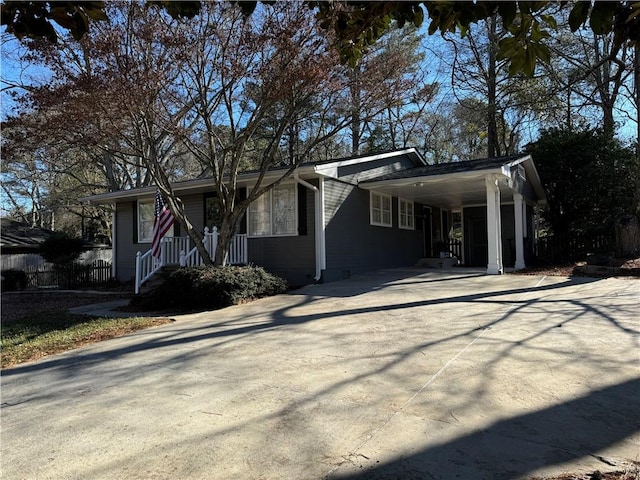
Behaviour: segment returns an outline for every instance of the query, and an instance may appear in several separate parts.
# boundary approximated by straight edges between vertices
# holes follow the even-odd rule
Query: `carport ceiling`
[[[462,206],[484,204],[486,203],[486,186],[485,179],[487,174],[500,172],[492,169],[492,171],[471,172],[434,176],[429,176],[377,181],[360,183],[360,187],[423,204],[448,209],[456,209]],[[501,202],[513,202],[513,192],[504,185],[500,184]]]

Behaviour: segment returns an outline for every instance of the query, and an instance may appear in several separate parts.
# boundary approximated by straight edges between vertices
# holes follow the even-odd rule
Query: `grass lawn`
[[[36,312],[26,315],[14,321],[3,323],[0,343],[2,351],[0,364],[3,369],[22,363],[39,359],[45,356],[73,349],[83,345],[124,335],[134,331],[171,322],[169,318],[147,318],[143,317],[129,318],[102,318],[71,314],[64,310],[56,311]]]

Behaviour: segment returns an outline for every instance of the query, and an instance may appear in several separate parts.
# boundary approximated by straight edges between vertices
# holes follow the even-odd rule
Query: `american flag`
[[[157,190],[155,199],[154,216],[154,220],[151,251],[153,257],[160,258],[161,254],[161,239],[170,229],[174,222],[174,218],[163,199],[159,190]]]

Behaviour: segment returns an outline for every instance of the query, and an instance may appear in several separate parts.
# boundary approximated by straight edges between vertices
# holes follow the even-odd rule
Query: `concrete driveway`
[[[512,479],[570,471],[617,470],[640,458],[640,365],[639,332],[640,282],[634,280],[485,275],[469,270],[442,271],[409,269],[388,271],[319,286],[218,311],[176,317],[176,322],[2,372],[1,465],[3,479],[413,479]]]

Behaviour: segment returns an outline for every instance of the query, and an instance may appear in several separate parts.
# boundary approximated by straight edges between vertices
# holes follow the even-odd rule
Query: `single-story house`
[[[451,233],[455,223],[459,234],[457,255],[463,265],[486,268],[488,274],[501,274],[505,267],[523,268],[530,252],[534,233],[534,206],[545,199],[543,189],[531,156],[524,155],[429,165],[414,148],[301,164],[292,176],[252,204],[237,235],[243,246],[233,256],[243,262],[258,265],[287,279],[291,285],[337,280],[375,269],[415,265],[423,257],[439,256],[440,243],[451,244]],[[155,186],[94,195],[81,200],[95,204],[115,204],[112,235],[114,276],[123,282],[136,277],[136,255],[150,250]],[[187,215],[196,228],[209,230],[216,226],[216,210],[210,179],[200,178],[175,184],[174,189],[184,203]],[[256,181],[258,173],[249,172],[239,175],[240,196]],[[188,240],[181,237],[180,227],[175,225],[172,242],[188,249]],[[264,182],[275,181],[283,172],[275,168],[266,175]]]

